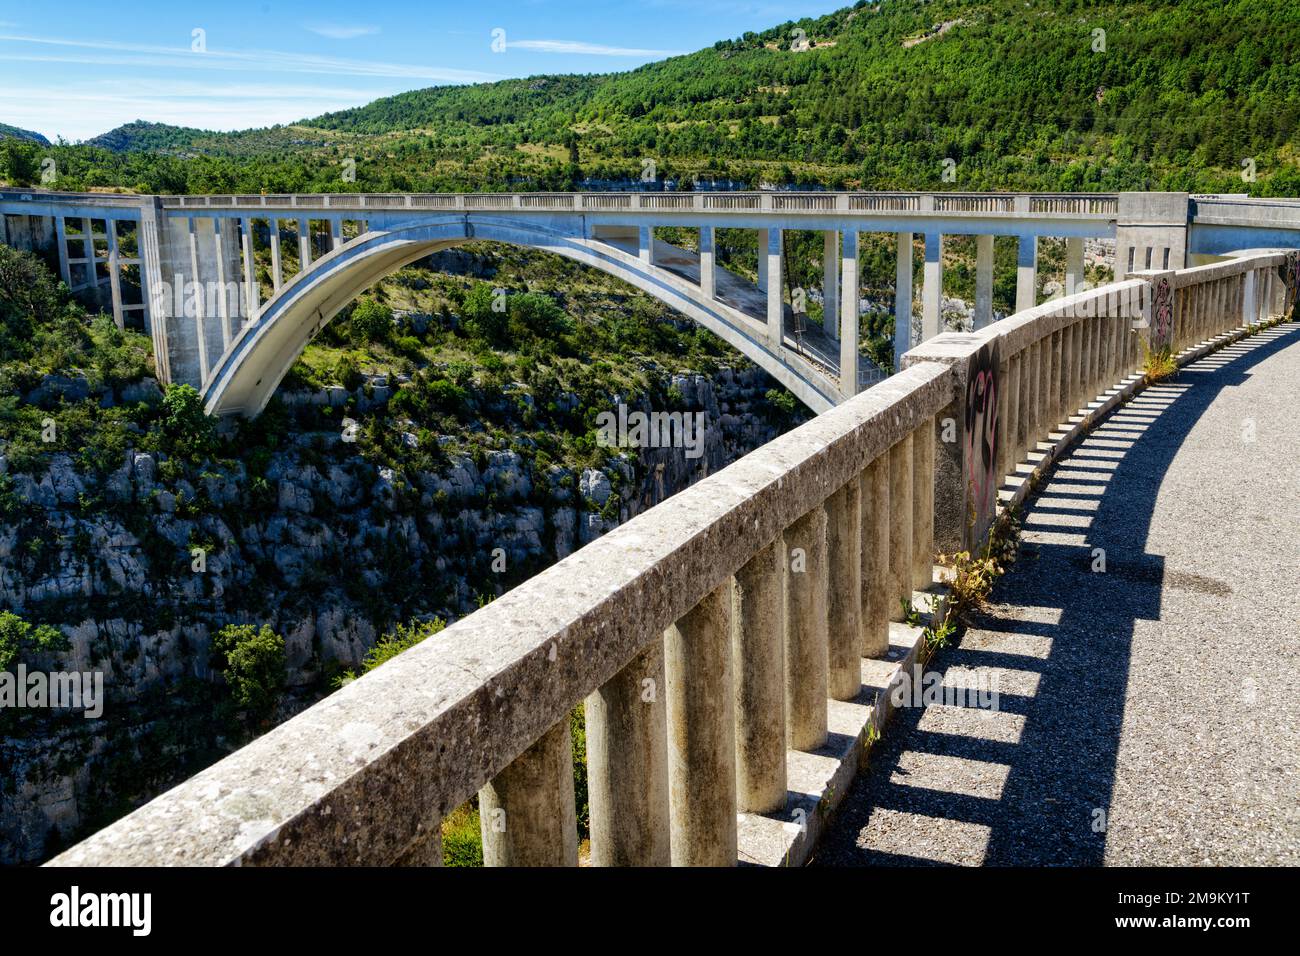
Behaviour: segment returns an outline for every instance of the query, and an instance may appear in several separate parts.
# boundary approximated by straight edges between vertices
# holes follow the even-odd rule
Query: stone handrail
[[[628,210],[749,212],[764,211],[822,214],[829,212],[889,213],[912,212],[989,216],[1070,216],[1097,219],[1114,218],[1118,211],[1117,194],[1075,194],[1049,195],[998,193],[880,193],[769,191],[633,191],[629,192],[400,194],[337,193],[310,195],[210,195],[161,197],[165,209],[213,208],[256,208],[371,209],[430,208],[494,210]]]
[[[1294,304],[1300,255],[1268,252],[1177,272],[1148,274],[1036,306],[974,333],[945,333],[906,354],[903,371],[746,456],[607,534],[58,857],[53,864],[438,864],[441,819],[478,792],[486,863],[498,865],[573,865],[578,861],[568,714],[585,700],[592,859],[593,864],[735,864],[738,812],[771,813],[787,807],[786,750],[813,750],[827,740],[827,702],[859,695],[862,658],[883,658],[903,601],[933,581],[933,554],[979,545],[996,514],[999,487],[1041,440],[1116,382],[1132,382],[1143,348],[1180,348],[1280,313]]]

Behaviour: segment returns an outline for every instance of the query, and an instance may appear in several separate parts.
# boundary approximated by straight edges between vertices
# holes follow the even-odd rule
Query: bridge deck
[[[999,676],[1000,708],[995,712],[949,706],[903,709],[851,790],[818,853],[820,865],[1293,864],[1300,862],[1300,819],[1295,756],[1300,747],[1300,706],[1293,689],[1300,530],[1300,488],[1294,438],[1294,402],[1300,375],[1300,325],[1292,322],[1192,363],[1167,385],[1149,389],[1111,416],[1061,461],[1026,509],[1023,556],[998,585],[986,614],[934,662],[949,684],[972,686],[979,671]],[[1106,573],[1092,572],[1095,548],[1105,549]],[[1109,815],[1105,833],[1093,830],[1098,808]]]

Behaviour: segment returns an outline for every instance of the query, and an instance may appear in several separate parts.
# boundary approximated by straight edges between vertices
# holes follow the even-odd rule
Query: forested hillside
[[[97,146],[56,148],[63,188],[120,187],[152,191],[428,190],[580,187],[638,177],[646,159],[674,182],[721,176],[753,186],[780,182],[860,188],[1175,189],[1300,194],[1300,77],[1291,56],[1300,46],[1300,8],[1290,0],[1151,2],[884,0],[718,42],[714,47],[615,75],[553,76],[414,91],[290,126],[222,135],[137,122],[96,139]],[[18,179],[31,163],[10,140],[0,173]],[[346,158],[357,162],[355,183],[339,175]],[[1251,159],[1258,179],[1244,183],[1241,164]],[[944,180],[945,159],[954,162],[955,179]]]

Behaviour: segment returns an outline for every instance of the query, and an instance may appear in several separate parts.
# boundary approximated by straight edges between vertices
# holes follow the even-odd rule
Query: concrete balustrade
[[[814,750],[826,741],[829,657],[826,530],[827,524],[826,510],[819,506],[792,524],[785,534],[786,570],[785,656],[786,662],[785,695],[787,743],[792,750]]]

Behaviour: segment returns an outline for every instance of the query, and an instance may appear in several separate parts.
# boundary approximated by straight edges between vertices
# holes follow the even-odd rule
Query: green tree
[[[259,722],[270,718],[286,684],[286,657],[284,640],[267,625],[256,628],[252,625],[226,625],[212,639],[213,665],[223,676],[230,690],[232,702],[252,719]]]

